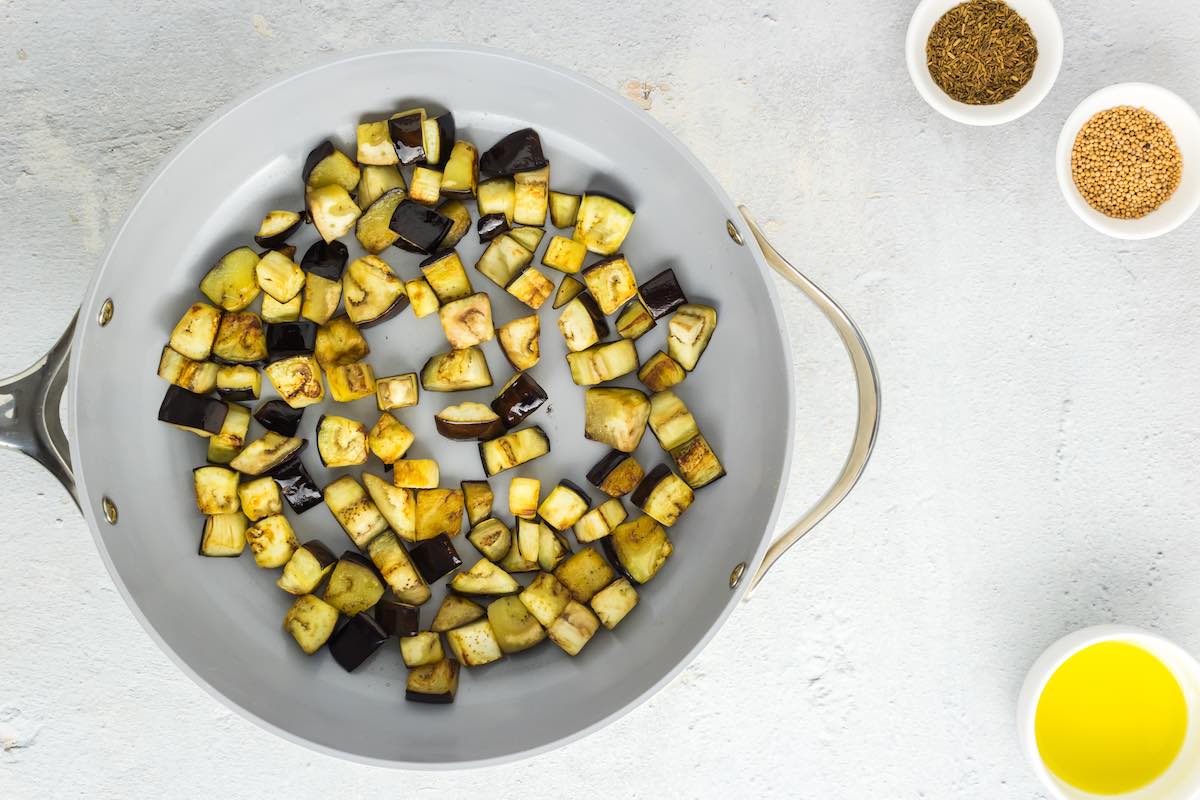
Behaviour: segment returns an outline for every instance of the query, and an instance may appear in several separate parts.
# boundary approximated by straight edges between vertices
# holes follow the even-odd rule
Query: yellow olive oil
[[[1095,794],[1114,795],[1134,791],[1154,781],[1173,763],[1184,741],[1188,720],[1187,702],[1177,679],[1157,657],[1141,647],[1125,642],[1111,641],[1091,645],[1072,655],[1055,671],[1039,698],[1035,718],[1035,737],[1042,760],[1054,775],[1072,787]]]

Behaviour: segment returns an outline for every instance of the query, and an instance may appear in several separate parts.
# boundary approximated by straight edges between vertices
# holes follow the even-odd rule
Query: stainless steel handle
[[[748,599],[770,569],[787,551],[810,531],[844,499],[860,478],[872,453],[880,422],[881,392],[876,366],[864,336],[854,322],[835,301],[782,256],[770,243],[745,206],[738,207],[763,252],[768,264],[780,275],[802,291],[830,321],[839,335],[851,360],[857,385],[858,399],[858,413],[852,447],[841,472],[828,490],[814,506],[771,544],[749,584],[744,599]]]
[[[66,330],[48,353],[24,371],[12,377],[0,380],[0,447],[24,453],[43,465],[60,481],[77,504],[75,481],[70,460],[68,441],[59,410],[62,395],[67,381],[70,346],[76,319],[74,317]]]

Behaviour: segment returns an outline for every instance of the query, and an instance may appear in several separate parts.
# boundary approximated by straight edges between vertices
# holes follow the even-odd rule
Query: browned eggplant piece
[[[570,352],[580,352],[596,344],[608,335],[609,331],[606,321],[590,294],[582,293],[565,305],[558,319],[558,326]]]
[[[532,261],[534,255],[509,234],[502,234],[490,241],[475,266],[477,270],[502,288],[507,288]]]
[[[406,281],[405,289],[413,308],[414,314],[417,318],[422,318],[437,312],[440,306],[437,296],[424,277]]]
[[[281,303],[265,293],[262,300],[261,315],[264,322],[271,323],[296,321],[300,319],[303,306],[303,294],[298,294],[285,303]],[[306,282],[315,278],[306,277]]]
[[[573,381],[578,385],[590,386],[606,382],[636,371],[639,366],[636,348],[631,339],[620,339],[613,342],[599,343],[579,352],[571,352],[567,354],[567,360]]]
[[[282,399],[294,408],[302,408],[324,400],[325,392],[321,369],[312,355],[297,355],[272,362],[265,369],[268,378]]]
[[[643,478],[644,471],[633,455],[619,450],[612,450],[589,470],[586,476],[588,481],[612,497],[621,497],[634,489]]]
[[[370,352],[369,345],[355,324],[346,316],[339,316],[319,326],[316,336],[314,355],[319,365],[324,369],[356,363],[363,360]]]
[[[592,638],[599,627],[599,621],[590,608],[572,599],[567,604],[562,613],[547,628],[547,636],[569,655],[576,656]]]
[[[385,464],[391,464],[404,457],[416,438],[410,429],[399,421],[391,414],[385,411],[379,417],[368,434],[368,444],[372,452]]]
[[[508,498],[510,513],[519,518],[527,520],[534,520],[537,516],[537,512],[540,494],[540,480],[526,477],[513,477],[510,482]],[[525,557],[531,560],[536,559],[537,549],[536,538],[527,547]]]
[[[463,403],[448,406],[435,414],[435,425],[440,435],[453,440],[488,440],[504,434],[506,428],[495,411],[482,403],[468,401]]]
[[[444,250],[430,256],[419,264],[423,276],[436,295],[441,304],[448,304],[468,297],[474,294],[469,278],[457,253],[453,250]]]
[[[581,603],[586,603],[598,592],[618,577],[606,559],[593,547],[585,547],[561,563],[553,573],[556,579],[567,588],[574,599]]]
[[[621,523],[615,528],[610,536],[601,540],[604,547],[615,556],[614,565],[619,564],[627,577],[637,583],[645,583],[655,576],[673,551],[673,546],[664,527],[647,515]]]
[[[400,164],[405,166],[426,162],[424,127],[425,127],[426,113],[424,108],[417,108],[397,113],[388,120],[388,129]]]
[[[460,200],[450,199],[440,204],[435,211],[450,220],[452,224],[450,229],[439,243],[439,248],[445,250],[454,248],[470,229],[472,223],[470,212]],[[443,190],[446,185],[443,181]]]
[[[690,506],[694,498],[693,490],[666,466],[660,464],[644,477],[631,496],[631,501],[648,516],[663,525],[670,528]]]
[[[544,390],[528,372],[519,372],[508,381],[491,404],[491,408],[500,416],[506,428],[513,428],[535,411],[548,400],[548,396]]]
[[[393,463],[393,485],[399,488],[416,489],[436,489],[440,481],[440,470],[437,462],[431,459],[402,459]],[[415,509],[414,511],[414,528],[415,526]],[[416,539],[415,532],[412,538]]]
[[[492,377],[483,352],[475,347],[471,347],[433,356],[424,365],[420,374],[422,387],[427,391],[450,392],[482,388],[492,385]]]
[[[227,311],[237,311],[248,307],[261,292],[254,272],[260,257],[248,247],[241,247],[233,250],[223,256],[206,274],[200,284],[201,291],[211,302]],[[184,355],[193,356],[184,351]]]
[[[633,452],[641,441],[650,413],[650,403],[646,395],[636,389],[607,387],[603,388],[590,388],[585,391],[585,438],[603,443],[623,452]]]
[[[317,448],[322,465],[328,468],[359,465],[366,462],[368,453],[367,438],[368,430],[363,423],[346,417],[334,415],[322,415],[318,420],[316,434]]]
[[[338,561],[336,557],[320,540],[311,540],[303,545],[294,552],[276,582],[281,589],[293,595],[303,595],[312,593]]]
[[[400,375],[377,378],[376,385],[377,404],[381,411],[418,405],[419,397],[418,383],[416,373],[407,373]]]
[[[558,531],[565,531],[574,525],[590,507],[591,500],[581,487],[564,478],[540,504],[537,510],[538,516],[546,523]]]
[[[312,353],[315,347],[317,332],[317,325],[309,321],[266,324],[266,339],[269,356],[273,359],[289,357],[295,355]]]
[[[431,584],[438,580],[461,565],[462,561],[453,545],[450,537],[445,534],[440,534],[435,537],[421,542],[409,551],[410,558],[426,582]]]
[[[638,603],[638,594],[627,578],[620,578],[593,596],[589,604],[594,612],[606,628],[612,630]]]
[[[289,437],[294,436],[298,427],[303,414],[303,408],[293,408],[281,400],[274,399],[262,402],[254,412],[254,417],[261,425],[269,430]]]
[[[488,481],[461,481],[460,486],[464,496],[464,503],[469,525],[473,526],[490,516],[494,499],[492,490]]]
[[[420,605],[428,601],[431,596],[431,590],[418,574],[410,557],[395,533],[386,529],[371,540],[366,547],[371,560],[397,599],[413,605]]]
[[[717,310],[711,307],[697,304],[684,304],[677,309],[668,324],[668,354],[686,370],[690,372],[694,369],[700,357],[708,345],[717,324]]]
[[[388,227],[400,237],[395,244],[400,248],[408,251],[428,254],[435,252],[444,238],[453,226],[453,221],[434,210],[414,201],[404,200],[397,205]]]
[[[450,151],[449,158],[443,170],[442,193],[446,194],[467,197],[475,194],[478,178],[477,151],[472,143],[461,140],[455,141]]]
[[[540,359],[540,322],[537,314],[516,318],[498,328],[496,333],[503,351],[513,368],[519,371],[528,370],[537,364]]]
[[[514,207],[513,220],[522,225],[537,226],[537,241],[540,241],[542,233],[541,226],[545,225],[548,207],[550,167],[547,165],[541,168],[528,171],[518,172],[513,175],[514,183]]]
[[[166,346],[162,349],[157,373],[159,377],[179,387],[202,395],[211,393],[218,385],[222,369],[229,369],[238,367],[219,367],[216,363],[191,359]],[[226,399],[245,399],[233,396],[243,390],[230,388],[229,393],[221,392],[221,396]],[[257,371],[252,367],[244,367],[257,375]]]
[[[614,198],[599,194],[590,193],[585,195],[578,209],[573,238],[583,243],[589,251],[602,255],[611,255],[617,252],[631,229],[635,215],[634,208]]]
[[[348,260],[348,250],[345,244],[339,241],[326,242],[317,240],[305,253],[300,264],[301,268],[306,272],[334,281],[340,280]]]
[[[623,338],[634,340],[639,338],[648,331],[656,326],[656,322],[646,307],[639,299],[635,298],[629,302],[617,319],[616,326],[619,335]]]
[[[458,684],[459,662],[451,658],[445,658],[438,662],[414,668],[410,672],[407,680],[405,697],[407,701],[435,704],[449,704],[454,702]]]
[[[386,261],[374,255],[367,255],[350,262],[342,279],[346,315],[350,321],[361,327],[374,325],[391,318],[409,305],[403,281],[394,272]]]
[[[586,290],[585,286],[581,281],[570,275],[565,275],[560,283],[555,295],[553,303],[553,308],[558,309],[562,307],[578,296]]]
[[[426,119],[424,130],[424,143],[426,159],[429,165],[440,171],[444,170],[450,158],[452,150],[456,140],[456,125],[452,112],[446,112],[432,119]]]
[[[288,520],[282,515],[272,515],[259,520],[246,530],[245,536],[257,566],[264,569],[283,568],[300,545]]]
[[[256,280],[264,293],[280,303],[288,302],[303,290],[306,274],[289,256],[277,250],[271,250],[264,253],[255,268]]]
[[[261,374],[255,367],[247,365],[227,365],[216,368],[215,381],[216,390],[222,399],[231,401],[257,399],[261,391]]]
[[[237,364],[250,364],[262,362],[268,355],[263,322],[255,312],[242,312],[228,312],[222,315],[213,346],[212,359],[222,363]]]
[[[302,169],[302,178],[308,191],[316,190],[335,184],[347,192],[353,191],[357,186],[361,176],[359,168],[352,159],[334,147],[330,140],[325,140],[315,147],[308,155]]]
[[[450,346],[455,349],[463,349],[473,347],[493,339],[495,335],[495,329],[492,318],[490,297],[484,292],[480,292],[450,302],[446,302],[439,308],[439,318]]]
[[[660,319],[688,302],[680,286],[672,269],[667,268],[642,283],[639,287],[639,294],[641,301],[652,316],[654,320]]]
[[[479,182],[476,191],[476,199],[478,211],[482,215],[498,213],[503,214],[508,221],[512,223],[515,201],[515,184],[512,178],[502,177]]]
[[[681,383],[686,378],[687,372],[672,358],[662,351],[658,351],[643,364],[638,372],[638,379],[653,392],[659,392],[667,390]]]
[[[567,274],[579,273],[587,254],[587,248],[581,243],[562,236],[553,236],[542,258],[542,264]]]
[[[477,222],[477,231],[480,243],[484,243],[489,242],[493,239],[502,234],[508,232],[511,228],[504,214],[500,213],[482,215]]]
[[[514,578],[486,558],[482,558],[467,571],[458,573],[449,583],[450,588],[462,594],[485,595],[504,595],[518,591],[521,587]]]
[[[357,139],[356,160],[361,165],[384,166],[396,165],[398,161],[396,152],[390,136],[387,119],[360,123],[357,128]]]
[[[393,189],[400,189],[402,197],[407,187],[403,177],[396,165],[363,165],[360,182],[356,194],[356,198],[360,208],[365,212],[382,196]]]
[[[410,637],[403,637],[399,640],[401,655],[405,665],[411,668],[437,663],[444,659],[444,654],[441,642],[441,638],[437,633],[430,631],[424,631]]]
[[[624,303],[637,295],[638,289],[635,276],[626,258],[620,253],[592,265],[581,273],[590,294],[596,301],[599,308],[604,315],[612,314]]]
[[[374,608],[374,615],[376,620],[386,633],[392,636],[403,637],[413,637],[420,631],[419,618],[419,607],[401,602],[390,598],[383,598]]]
[[[530,127],[512,133],[504,137],[489,149],[479,156],[479,175],[484,179],[541,169],[549,164],[543,152],[539,135]]]
[[[682,477],[692,489],[698,489],[708,485],[726,474],[721,463],[703,435],[697,434],[669,451]]]
[[[362,213],[349,192],[340,185],[333,184],[308,191],[306,198],[307,213],[324,241],[331,242],[349,233]]]
[[[249,409],[237,403],[230,402],[225,420],[219,433],[208,438],[208,461],[218,464],[228,464],[239,454],[246,442],[251,417]]]
[[[245,548],[245,532],[250,524],[247,518],[242,512],[206,516],[198,554],[207,557],[239,557]]]
[[[341,281],[331,280],[312,274],[307,274],[302,295],[301,314],[305,319],[318,325],[326,324],[336,312],[340,303],[343,289]]]
[[[384,586],[372,562],[358,552],[344,551],[335,565],[324,590],[323,599],[347,616],[353,616],[368,610],[376,604],[384,593]]]
[[[458,535],[461,531],[464,506],[463,494],[459,489],[431,488],[416,490],[416,505],[415,538],[419,541],[431,539],[443,534],[453,537]]]
[[[571,598],[570,592],[549,572],[540,572],[529,586],[519,593],[518,597],[539,623],[543,625],[550,625],[562,612]]]
[[[268,431],[263,437],[249,444],[235,457],[230,462],[230,466],[243,474],[255,476],[271,473],[292,459],[297,458],[307,447],[307,440],[291,437]]]
[[[158,413],[158,420],[192,432],[205,438],[219,433],[228,413],[228,407],[226,403],[211,397],[198,395],[174,385],[169,385],[165,394]]]
[[[273,210],[268,212],[260,224],[260,228],[254,238],[257,245],[269,249],[276,249],[284,245],[289,237],[299,229],[302,223],[301,215],[297,212],[288,210]]]
[[[311,655],[323,646],[333,633],[339,617],[338,610],[324,601],[312,595],[304,595],[297,598],[285,616],[283,628],[291,635],[306,654]]]
[[[240,502],[237,489],[240,477],[236,471],[220,466],[206,465],[193,470],[193,479],[195,498],[198,510],[205,515],[231,514],[240,511]]]
[[[348,475],[335,480],[323,489],[323,498],[330,511],[354,544],[361,548],[365,548],[371,540],[388,528],[388,523],[360,483]]]
[[[373,655],[388,638],[387,632],[370,616],[364,613],[359,613],[347,621],[329,640],[328,648],[335,661],[348,672],[352,672]]]
[[[169,348],[192,361],[202,362],[210,357],[219,328],[222,313],[220,309],[204,303],[194,303],[187,310],[172,331],[169,341]]]
[[[259,478],[249,481],[238,483],[238,493],[242,512],[251,520],[256,522],[261,519],[268,516],[282,513],[283,503],[279,488],[273,479],[269,476]]]
[[[575,195],[553,191],[551,191],[549,197],[549,208],[552,224],[557,228],[572,228],[576,225],[578,210],[582,199],[581,195]]]
[[[542,456],[550,452],[550,442],[544,431],[539,426],[532,426],[480,444],[479,449],[485,473],[489,477]]]
[[[484,609],[469,598],[451,593],[446,595],[434,618],[430,627],[433,632],[442,633],[469,623],[481,618],[485,615]]]
[[[507,286],[506,291],[534,310],[539,309],[550,296],[554,289],[553,283],[540,271],[536,267],[530,266]]]
[[[442,172],[422,166],[416,166],[413,171],[410,183],[408,197],[414,201],[429,206],[434,206],[439,202]]]
[[[498,598],[488,606],[488,619],[502,651],[507,654],[524,651],[544,640],[547,634],[516,595]]]
[[[489,517],[479,521],[468,533],[468,541],[483,555],[494,562],[502,560],[508,553],[512,545],[512,533],[504,523],[497,519]]]
[[[681,399],[673,392],[668,390],[654,394],[650,399],[650,412],[648,423],[663,449],[669,451],[699,434],[699,429],[695,419]]]
[[[337,402],[350,402],[376,393],[376,384],[373,370],[370,365],[363,362],[333,367],[326,372],[326,377],[332,399]]]
[[[321,503],[323,499],[321,491],[307,471],[299,458],[293,458],[270,472],[271,476],[278,485],[284,498],[295,513],[301,514]]]
[[[355,227],[355,236],[365,251],[372,254],[379,254],[397,242],[398,236],[389,226],[396,208],[407,196],[403,188],[395,188],[378,197],[360,216]]]

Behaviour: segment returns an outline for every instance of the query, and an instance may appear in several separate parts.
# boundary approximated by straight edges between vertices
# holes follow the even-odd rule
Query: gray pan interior
[[[606,723],[663,685],[697,653],[738,601],[728,576],[738,562],[757,564],[774,524],[792,433],[790,359],[785,357],[779,313],[759,251],[749,236],[741,247],[726,232],[726,220],[738,220],[734,206],[703,167],[659,125],[612,93],[571,73],[495,51],[434,45],[351,56],[285,78],[219,113],[166,161],[122,226],[84,301],[73,347],[69,403],[79,498],[114,579],[152,636],[190,676],[247,717],[299,743],[361,761],[405,766],[446,767],[493,762],[551,747]],[[641,604],[614,632],[602,629],[579,657],[571,659],[550,643],[484,668],[464,669],[457,701],[447,708],[405,702],[405,672],[394,640],[355,674],[347,674],[324,652],[305,658],[280,625],[291,598],[274,586],[276,571],[258,570],[248,552],[241,559],[207,559],[195,555],[201,524],[191,489],[191,470],[206,459],[203,440],[155,421],[165,384],[154,375],[159,352],[206,269],[231,247],[248,244],[265,210],[301,206],[299,169],[309,148],[328,135],[352,154],[355,124],[419,102],[450,108],[465,136],[484,149],[509,130],[531,125],[540,132],[552,163],[551,187],[562,190],[606,189],[633,200],[638,218],[623,249],[641,280],[670,264],[690,298],[719,308],[719,327],[698,368],[678,390],[729,471],[726,478],[699,492],[694,507],[670,533],[677,549],[659,576],[641,590]],[[565,351],[549,301],[542,309],[542,362],[532,370],[552,400],[532,418],[550,434],[552,454],[492,480],[499,515],[507,519],[506,488],[512,475],[531,475],[550,485],[563,476],[585,485],[584,473],[607,449],[582,437],[582,389],[572,384],[564,362]],[[431,415],[452,401],[492,399],[494,389],[452,395],[423,393],[420,406],[397,414],[418,436],[410,457],[436,457],[446,486],[482,476],[475,445],[438,438]],[[447,345],[435,316],[418,320],[409,312],[366,332],[378,376],[413,371]],[[477,289],[490,291],[498,324],[529,311],[471,268],[481,250],[473,230],[458,248]],[[292,520],[301,541],[319,537],[338,553],[352,546],[323,504]],[[382,255],[402,277],[417,277],[419,256],[392,249]],[[484,346],[498,388],[512,373],[496,342]],[[637,456],[646,469],[667,458],[648,431]],[[370,397],[336,409],[371,424],[378,414]],[[642,359],[666,345],[664,323],[637,342]],[[347,470],[322,470],[313,447],[304,461],[320,484]],[[99,511],[103,495],[117,504],[120,522],[109,526]],[[111,324],[97,326],[97,313],[106,297],[116,304]],[[323,406],[307,409],[300,435],[310,436]],[[317,237],[310,225],[292,240],[303,251]],[[426,626],[444,592],[439,585],[422,615]],[[456,540],[467,565],[478,556],[462,536]],[[620,385],[640,386],[632,375]]]

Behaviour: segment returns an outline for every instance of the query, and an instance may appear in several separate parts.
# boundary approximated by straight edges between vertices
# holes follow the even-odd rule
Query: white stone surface
[[[527,763],[466,773],[400,773],[347,764],[289,745],[231,714],[176,670],[136,624],[118,596],[74,507],[50,477],[19,455],[0,453],[0,798],[453,796],[546,797],[1028,798],[1039,793],[1017,750],[1012,712],[1024,669],[1053,638],[1088,623],[1119,621],[1155,628],[1200,652],[1196,463],[1200,458],[1197,268],[1200,219],[1159,241],[1123,244],[1089,231],[1062,203],[1053,174],[1053,149],[1061,123],[1078,100],[1100,86],[1129,79],[1157,82],[1200,102],[1200,5],[1169,0],[1057,3],[1067,37],[1064,70],[1050,97],[1029,117],[996,129],[968,129],[934,115],[908,83],[901,46],[911,2],[662,2],[629,4],[329,2],[60,3],[0,1],[0,207],[0,374],[20,370],[53,342],[70,317],[108,238],[155,162],[216,107],[271,76],[326,53],[407,41],[457,40],[507,47],[557,61],[631,94],[693,149],[734,195],[755,209],[780,247],[855,314],[873,343],[885,386],[885,422],[875,458],[857,493],[789,558],[675,684],[607,730]],[[799,298],[787,296],[801,414],[785,519],[803,511],[838,468],[850,432],[848,367],[832,333]]]

